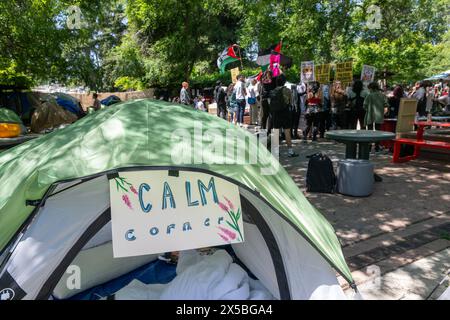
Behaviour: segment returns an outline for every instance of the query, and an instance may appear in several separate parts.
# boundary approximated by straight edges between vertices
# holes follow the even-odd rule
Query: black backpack
[[[337,181],[333,165],[331,159],[327,156],[321,153],[318,153],[313,155],[309,156],[310,160],[309,160],[306,180],[307,192],[335,193],[336,182]]]
[[[270,91],[269,95],[270,101],[270,106],[269,104],[270,110],[272,113],[281,111],[285,109],[285,103],[284,99],[283,92],[284,87],[276,87],[276,88]]]

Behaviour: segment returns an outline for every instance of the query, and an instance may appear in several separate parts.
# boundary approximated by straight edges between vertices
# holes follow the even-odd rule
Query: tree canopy
[[[228,80],[230,75],[219,75],[216,63],[218,55],[226,47],[234,43],[239,44],[247,74],[257,72],[256,64],[248,58],[263,49],[282,41],[284,54],[292,57],[294,63],[290,76],[295,82],[301,61],[313,60],[317,63],[353,60],[355,75],[360,71],[362,64],[374,65],[378,70],[387,71],[393,74],[393,81],[408,82],[419,80],[450,68],[450,46],[449,17],[446,0],[221,0],[77,0],[18,0],[0,2],[0,84],[23,85],[27,86],[52,81],[70,85],[83,85],[98,91],[138,89],[155,86],[163,87],[177,86],[184,80],[211,86],[217,79]]]

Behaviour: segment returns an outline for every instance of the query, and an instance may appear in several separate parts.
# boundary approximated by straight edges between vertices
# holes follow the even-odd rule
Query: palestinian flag
[[[269,67],[270,63],[270,58],[273,52],[280,55],[280,65],[286,68],[287,69],[291,67],[292,65],[292,60],[290,57],[286,56],[281,53],[282,44],[281,41],[278,45],[274,45],[266,49],[262,50],[258,53],[258,57],[256,61],[256,62],[261,68],[264,71]]]
[[[274,52],[281,54],[282,43],[280,41],[280,43],[276,45],[272,45],[272,46],[266,49],[262,50],[258,53],[258,57],[256,61],[258,65],[262,66],[263,70],[265,70],[270,63],[270,57],[273,51]]]
[[[260,81],[263,74],[263,73],[261,70],[259,73],[251,76],[248,76],[247,79],[249,82],[253,81],[254,79],[259,82]]]
[[[220,69],[220,73],[225,73],[225,67],[230,63],[241,59],[237,56],[238,45],[234,44],[234,45],[224,49],[222,53],[220,55],[217,61],[218,68]]]

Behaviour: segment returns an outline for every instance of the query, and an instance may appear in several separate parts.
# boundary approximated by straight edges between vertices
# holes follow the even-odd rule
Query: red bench
[[[433,126],[438,127],[445,127],[450,128],[450,123],[431,122],[427,121],[425,122],[418,122],[414,123],[418,126],[417,134],[417,138],[415,139],[399,138],[394,140],[394,144],[393,163],[399,163],[409,161],[415,159],[420,155],[420,151],[422,147],[437,149],[441,149],[450,150],[450,143],[448,142],[436,141],[424,140],[424,135],[425,127],[429,127]],[[414,147],[414,152],[412,156],[400,157],[400,152],[402,144],[413,145]]]
[[[424,147],[429,148],[450,150],[450,143],[446,142],[438,141],[433,141],[425,140],[419,141],[415,139],[401,138],[394,140],[394,144],[393,163],[400,163],[412,160],[417,158],[420,154],[420,149]],[[414,154],[410,156],[400,157],[400,152],[402,144],[410,145],[414,145]]]

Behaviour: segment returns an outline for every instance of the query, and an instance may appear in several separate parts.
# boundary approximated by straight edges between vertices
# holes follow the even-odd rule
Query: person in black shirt
[[[393,96],[388,99],[389,109],[389,117],[392,118],[396,118],[398,115],[401,97],[402,99],[404,96],[404,92],[402,87],[398,85],[394,88],[393,92]]]
[[[260,90],[261,90],[260,94],[261,100],[261,129],[267,129],[268,133],[270,133],[272,120],[270,115],[269,98],[270,91],[274,90],[276,86],[276,82],[272,79],[272,75],[271,70],[267,69],[262,76],[261,81]]]
[[[276,78],[276,88],[273,89],[270,94],[270,110],[271,112],[273,129],[278,129],[282,129],[284,133],[285,138],[288,148],[288,157],[295,157],[300,156],[293,151],[292,140],[291,138],[292,120],[291,110],[292,96],[291,90],[285,86],[286,82],[286,77],[282,74]],[[278,132],[277,130],[274,132]]]
[[[227,117],[226,99],[227,95],[225,91],[222,87],[222,85],[221,81],[217,81],[216,86],[214,92],[214,98],[217,104],[217,116],[226,119]]]

